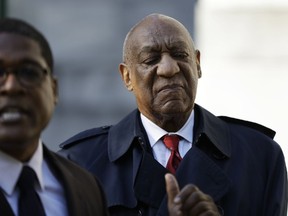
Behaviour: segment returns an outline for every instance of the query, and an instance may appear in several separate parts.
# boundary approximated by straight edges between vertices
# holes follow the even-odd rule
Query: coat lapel
[[[180,165],[176,173],[176,177],[178,180],[180,188],[185,185],[190,183],[194,184],[201,190],[205,193],[209,194],[215,201],[219,200],[228,190],[231,184],[230,180],[222,170],[215,162],[206,155],[203,151],[196,147],[191,148],[180,164]]]
[[[192,184],[196,185],[199,189],[205,193],[210,195],[216,203],[226,194],[231,184],[230,180],[220,168],[202,151],[198,147],[193,147],[185,156],[181,162],[177,170],[176,175],[180,189],[184,187],[184,186],[188,184]],[[157,215],[162,216],[168,215],[167,206],[167,196],[165,196],[158,211]]]
[[[137,179],[136,177],[134,188],[137,199],[157,209],[160,205],[166,192],[165,185],[165,181],[164,176],[167,172],[167,170],[152,157],[149,153],[145,152],[143,156],[143,159],[140,166],[138,170]]]

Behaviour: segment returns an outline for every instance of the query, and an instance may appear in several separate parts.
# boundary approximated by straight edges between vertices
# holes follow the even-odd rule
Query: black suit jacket
[[[180,188],[189,183],[197,185],[202,191],[210,195],[224,214],[230,216],[286,216],[287,204],[287,175],[284,157],[280,147],[272,138],[275,133],[267,128],[254,123],[225,117],[217,117],[198,105],[195,105],[195,119],[193,147],[187,153],[181,162],[176,173]],[[153,216],[157,215],[168,216],[164,176],[167,170],[154,159],[151,150],[146,133],[140,121],[139,111],[135,110],[115,126],[90,129],[78,134],[62,144],[60,153],[95,174],[102,183],[105,191],[111,215],[140,215]]]
[[[69,216],[108,216],[107,205],[104,194],[97,179],[90,173],[81,168],[77,165],[51,151],[43,145],[44,157],[53,173],[60,182],[64,188],[65,193],[67,202],[67,207]],[[9,206],[1,204],[0,215],[11,216],[13,215],[12,211]],[[3,200],[3,194],[2,197]]]

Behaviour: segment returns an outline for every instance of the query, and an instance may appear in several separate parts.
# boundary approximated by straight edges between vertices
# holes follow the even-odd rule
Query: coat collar
[[[108,139],[108,153],[110,161],[114,161],[118,159],[124,155],[128,150],[132,144],[134,139],[138,139],[139,137],[143,137],[143,133],[141,127],[140,112],[136,109],[117,124],[110,128]],[[229,134],[229,130],[227,124],[222,120],[218,118],[200,106],[195,103],[195,116],[198,121],[196,125],[198,125],[197,130],[194,134],[194,142],[202,134],[206,135],[214,146],[225,156],[230,157],[231,153],[231,146]]]
[[[127,116],[118,123],[110,128],[108,136],[108,156],[110,160],[110,161],[114,161],[118,159],[126,153],[133,142],[133,140],[139,136],[138,132],[136,131],[137,125],[140,120],[139,111],[135,110]]]
[[[193,125],[196,125],[196,128],[194,128],[194,143],[198,141],[197,140],[200,136],[205,135],[207,136],[210,141],[221,153],[227,157],[231,157],[231,141],[229,128],[228,124],[224,121],[220,119],[202,107],[196,104],[195,105],[194,107],[195,111],[195,117],[197,122]]]

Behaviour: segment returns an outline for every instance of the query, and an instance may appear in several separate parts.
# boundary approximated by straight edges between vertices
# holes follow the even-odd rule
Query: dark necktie
[[[163,141],[165,145],[171,152],[166,168],[172,173],[175,174],[180,162],[181,162],[182,159],[179,153],[178,147],[179,143],[179,136],[177,135],[166,135],[163,137]]]
[[[18,207],[19,216],[45,216],[45,212],[43,206],[39,197],[36,191],[35,190],[35,186],[38,180],[34,170],[27,166],[24,166],[22,170],[21,174],[18,180],[18,187],[20,192],[19,196]]]

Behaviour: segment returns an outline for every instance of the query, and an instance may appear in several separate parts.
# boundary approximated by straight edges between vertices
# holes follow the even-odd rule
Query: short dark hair
[[[30,24],[22,20],[15,18],[3,18],[1,19],[0,20],[0,33],[12,33],[25,36],[31,39],[36,41],[39,45],[43,56],[47,63],[50,68],[51,72],[53,72],[53,56],[52,51],[49,44],[47,40],[42,33]]]

